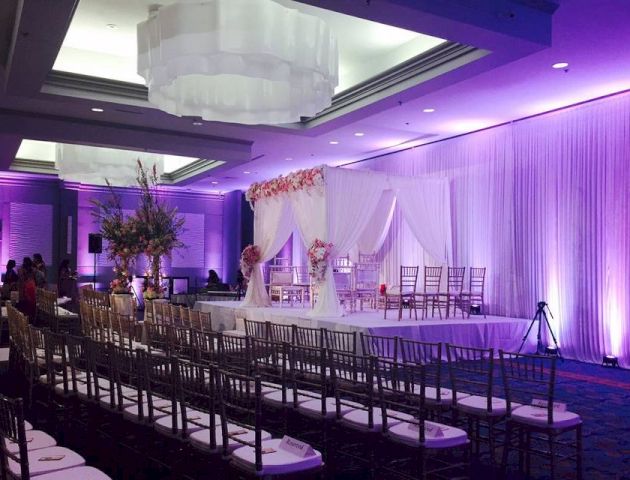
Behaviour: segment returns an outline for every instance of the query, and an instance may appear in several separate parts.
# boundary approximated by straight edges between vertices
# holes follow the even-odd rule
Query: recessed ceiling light
[[[340,143],[337,141],[330,141],[329,144],[334,145],[336,145]]]
[[[212,186],[213,185],[216,185],[220,183],[217,181],[211,181]]]
[[[107,24],[106,23],[106,27],[109,29],[113,29],[112,30],[118,29],[118,25],[111,23]]]
[[[357,137],[361,137],[365,135],[363,132],[357,132],[353,134]]]
[[[287,161],[291,161],[294,159],[291,157],[286,157],[285,161],[286,160]]]
[[[243,174],[249,174],[252,172],[248,171],[243,171]]]
[[[202,126],[203,124],[203,122],[199,121],[193,121],[192,124],[194,126]]]
[[[559,62],[552,65],[552,68],[557,69],[564,69],[568,67],[570,65],[566,62]]]
[[[96,112],[99,113],[104,112],[104,109],[102,108],[96,107],[92,107],[91,110],[92,112]]]
[[[422,112],[427,113],[432,113],[436,110],[433,108],[426,108],[422,110],[424,111]]]

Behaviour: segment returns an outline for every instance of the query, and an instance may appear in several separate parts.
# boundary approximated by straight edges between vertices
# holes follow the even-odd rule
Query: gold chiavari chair
[[[442,272],[442,267],[431,267],[425,266],[424,273],[424,287],[422,292],[417,292],[415,296],[415,302],[418,308],[422,310],[424,319],[428,314],[429,305],[431,307],[431,316],[433,316],[436,308],[441,319],[442,317],[439,307],[439,296]]]
[[[398,308],[398,320],[402,320],[402,314],[403,306],[407,303],[409,310],[409,316],[411,319],[411,311],[413,310],[415,314],[415,318],[417,321],[417,311],[416,307],[417,293],[416,291],[419,266],[400,266],[399,286],[393,287],[391,291],[386,292],[384,296],[384,318],[386,318],[387,310],[391,308]]]

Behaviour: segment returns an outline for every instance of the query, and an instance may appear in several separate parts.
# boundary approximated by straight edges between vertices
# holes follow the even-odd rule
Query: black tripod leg
[[[546,325],[555,345],[557,353],[558,356],[561,357],[560,348],[557,341],[556,337],[550,324],[547,316],[545,312],[543,310],[543,314]]]
[[[539,314],[539,312],[537,311],[530,324],[527,331],[523,337],[522,342],[517,352],[517,353],[521,353],[521,351],[525,343],[525,342],[529,335],[531,331],[534,324],[538,318]]]

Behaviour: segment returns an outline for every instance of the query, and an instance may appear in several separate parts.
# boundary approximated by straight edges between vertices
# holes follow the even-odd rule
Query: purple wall
[[[60,205],[61,193],[60,183],[57,179],[42,175],[23,175],[10,172],[1,172],[0,177],[0,261],[3,269],[9,259],[14,259],[20,266],[24,255],[30,256],[34,253],[43,253],[45,262],[49,265],[49,281],[56,282],[56,266],[60,257],[60,238],[60,230],[65,223],[60,220]],[[35,249],[43,250],[36,252]],[[14,221],[12,226],[12,217]]]
[[[106,188],[63,182],[52,176],[21,174],[3,171],[0,175],[0,210],[1,214],[0,261],[3,265],[17,252],[16,248],[11,249],[11,240],[16,241],[16,232],[11,233],[11,204],[13,204],[14,218],[20,221],[20,232],[25,232],[27,240],[37,233],[51,245],[51,258],[44,258],[50,266],[49,280],[55,283],[56,267],[61,259],[69,258],[76,267],[83,283],[92,281],[94,256],[88,252],[88,234],[98,232],[99,228],[92,215],[94,208],[91,199],[106,199],[108,195]],[[167,275],[190,277],[190,288],[204,286],[208,269],[215,269],[221,276],[223,271],[223,197],[219,195],[164,188],[161,195],[176,208],[188,220],[181,240],[190,247],[174,253],[172,261],[164,260],[164,270]],[[41,210],[40,206],[51,206],[53,231],[46,231],[42,222],[35,218],[25,224],[20,213],[36,209]],[[112,264],[104,254],[97,256],[97,279],[100,287],[106,287],[113,275]],[[123,209],[131,213],[137,205],[137,191],[122,187],[119,191],[122,199]],[[142,274],[146,267],[143,257],[139,259],[135,273]],[[20,264],[22,259],[14,258]]]
[[[189,248],[174,252],[172,260],[164,259],[163,268],[165,275],[190,277],[190,288],[200,287],[204,285],[208,269],[214,268],[221,275],[222,271],[223,227],[223,198],[217,195],[183,191],[172,188],[162,190],[163,198],[178,208],[179,213],[187,219],[181,239]],[[98,232],[98,227],[92,215],[94,208],[91,201],[95,199],[105,200],[108,195],[107,190],[100,187],[81,185],[72,185],[68,187],[76,190],[78,195],[77,264],[79,273],[89,281],[93,270],[93,255],[88,253],[88,234]],[[131,213],[137,205],[137,190],[121,188],[117,190],[121,196],[123,210]],[[102,282],[108,282],[112,275],[112,263],[106,259],[106,254],[97,255],[97,273]],[[134,274],[143,275],[146,269],[146,263],[144,257],[139,257]]]

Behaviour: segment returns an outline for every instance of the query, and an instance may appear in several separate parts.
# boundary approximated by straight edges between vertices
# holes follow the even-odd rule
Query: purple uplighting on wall
[[[398,175],[436,175],[450,178],[455,265],[487,267],[486,300],[493,314],[527,318],[533,317],[537,301],[546,300],[554,315],[550,320],[565,357],[600,363],[603,355],[613,353],[624,366],[630,366],[630,166],[630,94],[626,93],[548,114],[355,164],[355,168],[378,170]],[[391,250],[406,251],[411,241],[402,224],[394,223],[380,255],[388,269],[388,262],[402,262]]]

